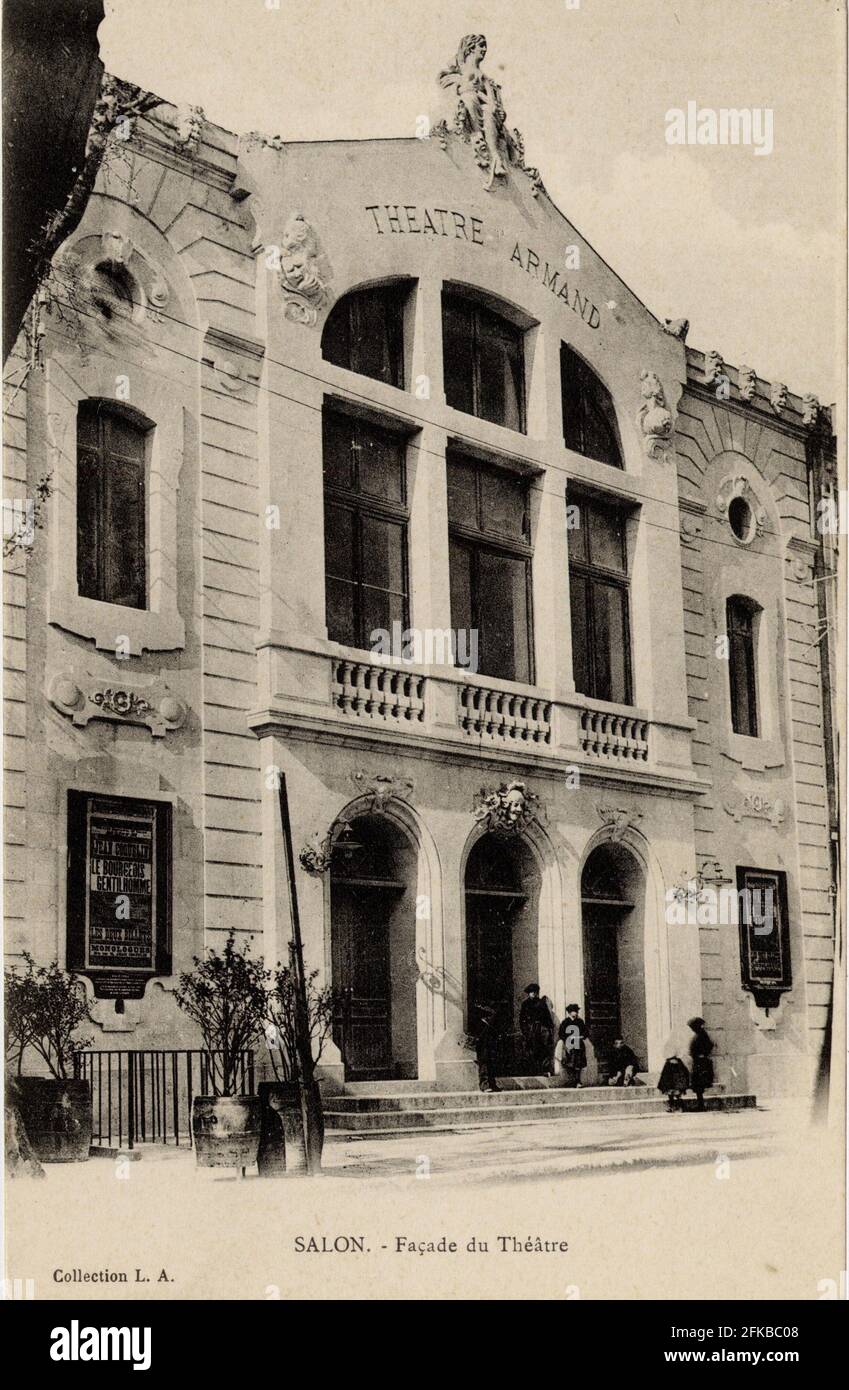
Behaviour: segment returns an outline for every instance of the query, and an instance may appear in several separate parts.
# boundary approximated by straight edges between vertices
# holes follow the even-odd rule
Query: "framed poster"
[[[752,992],[759,1007],[776,1008],[782,993],[789,991],[792,984],[786,881],[785,873],[737,866],[737,884],[739,904],[741,979],[744,988]]]
[[[150,977],[171,973],[171,804],[71,790],[68,794],[68,910],[67,967],[91,978],[97,998],[140,998]]]

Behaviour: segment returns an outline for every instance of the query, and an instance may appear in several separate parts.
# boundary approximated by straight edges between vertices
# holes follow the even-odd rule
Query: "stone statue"
[[[306,323],[315,323],[318,309],[328,301],[327,281],[329,274],[314,229],[301,212],[293,212],[283,230],[280,252],[280,278],[287,304],[287,317]]]
[[[466,133],[476,139],[476,148],[486,153],[489,175],[486,188],[490,188],[495,178],[506,175],[506,166],[500,152],[500,146],[505,139],[504,126],[506,115],[499,86],[483,73],[481,66],[487,51],[486,37],[481,34],[470,34],[461,39],[454,65],[438,74],[442,88],[454,88],[459,98],[459,117]]]
[[[642,403],[637,414],[637,422],[642,432],[645,450],[649,457],[656,458],[664,454],[669,445],[673,424],[672,416],[667,407],[664,389],[657,375],[652,371],[645,369],[641,373],[641,389]]]
[[[438,74],[440,87],[456,92],[458,102],[454,123],[454,133],[474,142],[475,157],[479,166],[489,172],[484,188],[491,189],[496,178],[505,178],[509,164],[521,169],[531,181],[533,197],[545,190],[538,169],[526,165],[523,139],[518,129],[508,130],[500,86],[484,73],[481,66],[487,52],[487,41],[483,34],[468,34],[461,39],[453,65]],[[443,121],[433,130],[443,148],[447,148],[448,130]]]

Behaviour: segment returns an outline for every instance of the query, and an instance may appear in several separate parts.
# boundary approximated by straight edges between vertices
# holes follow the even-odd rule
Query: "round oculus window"
[[[728,520],[732,530],[737,539],[743,543],[747,543],[751,540],[755,530],[755,522],[751,507],[746,499],[740,495],[731,499],[728,509]]]

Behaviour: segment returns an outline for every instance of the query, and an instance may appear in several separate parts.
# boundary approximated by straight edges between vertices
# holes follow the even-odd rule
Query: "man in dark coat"
[[[611,1086],[633,1086],[635,1075],[639,1068],[637,1056],[629,1046],[620,1038],[616,1038],[610,1056],[610,1072],[607,1083]]]
[[[497,1092],[501,1089],[497,1084],[495,1073],[496,1055],[499,1028],[497,1010],[485,1005],[480,1005],[477,1009],[478,1018],[475,1034],[475,1052],[479,1078],[479,1090]]]
[[[553,1026],[548,1004],[540,995],[540,986],[536,983],[530,983],[525,990],[526,999],[521,1003],[519,1023],[530,1075],[551,1075],[553,1068],[552,1058],[553,1050]]]
[[[697,1109],[701,1111],[705,1109],[703,1092],[714,1084],[714,1070],[710,1055],[715,1045],[706,1030],[704,1018],[696,1017],[688,1021],[688,1028],[693,1032],[689,1043],[691,1083],[691,1088],[695,1093],[697,1101]]]
[[[581,1074],[587,1063],[585,1041],[589,1036],[586,1024],[580,1015],[579,1005],[574,1003],[567,1006],[566,1015],[560,1025],[559,1038],[563,1044],[562,1062],[567,1078],[567,1085],[577,1088],[581,1088]]]

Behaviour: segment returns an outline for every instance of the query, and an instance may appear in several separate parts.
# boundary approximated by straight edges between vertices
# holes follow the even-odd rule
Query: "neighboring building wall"
[[[699,353],[688,353],[690,383],[679,408],[676,436],[680,484],[682,563],[690,709],[699,726],[694,736],[694,761],[711,781],[711,791],[695,805],[697,855],[700,865],[717,865],[735,888],[737,865],[784,871],[787,876],[793,982],[779,1009],[765,1012],[742,987],[737,927],[733,923],[701,927],[705,1014],[742,1082],[761,1093],[808,1090],[821,1046],[832,973],[833,934],[827,793],[823,749],[823,719],[814,566],[818,543],[812,524],[805,439],[817,422],[817,411],[803,424],[804,403],[794,396],[773,407],[768,383],[752,381],[750,400],[740,392],[745,378],[720,364],[715,382],[704,381],[715,367]],[[726,633],[726,599],[735,593],[753,599],[761,610],[757,642],[759,738],[746,738],[731,732],[727,651],[719,644]],[[736,494],[749,503],[756,524],[752,535],[738,540],[728,520],[728,507]]]

